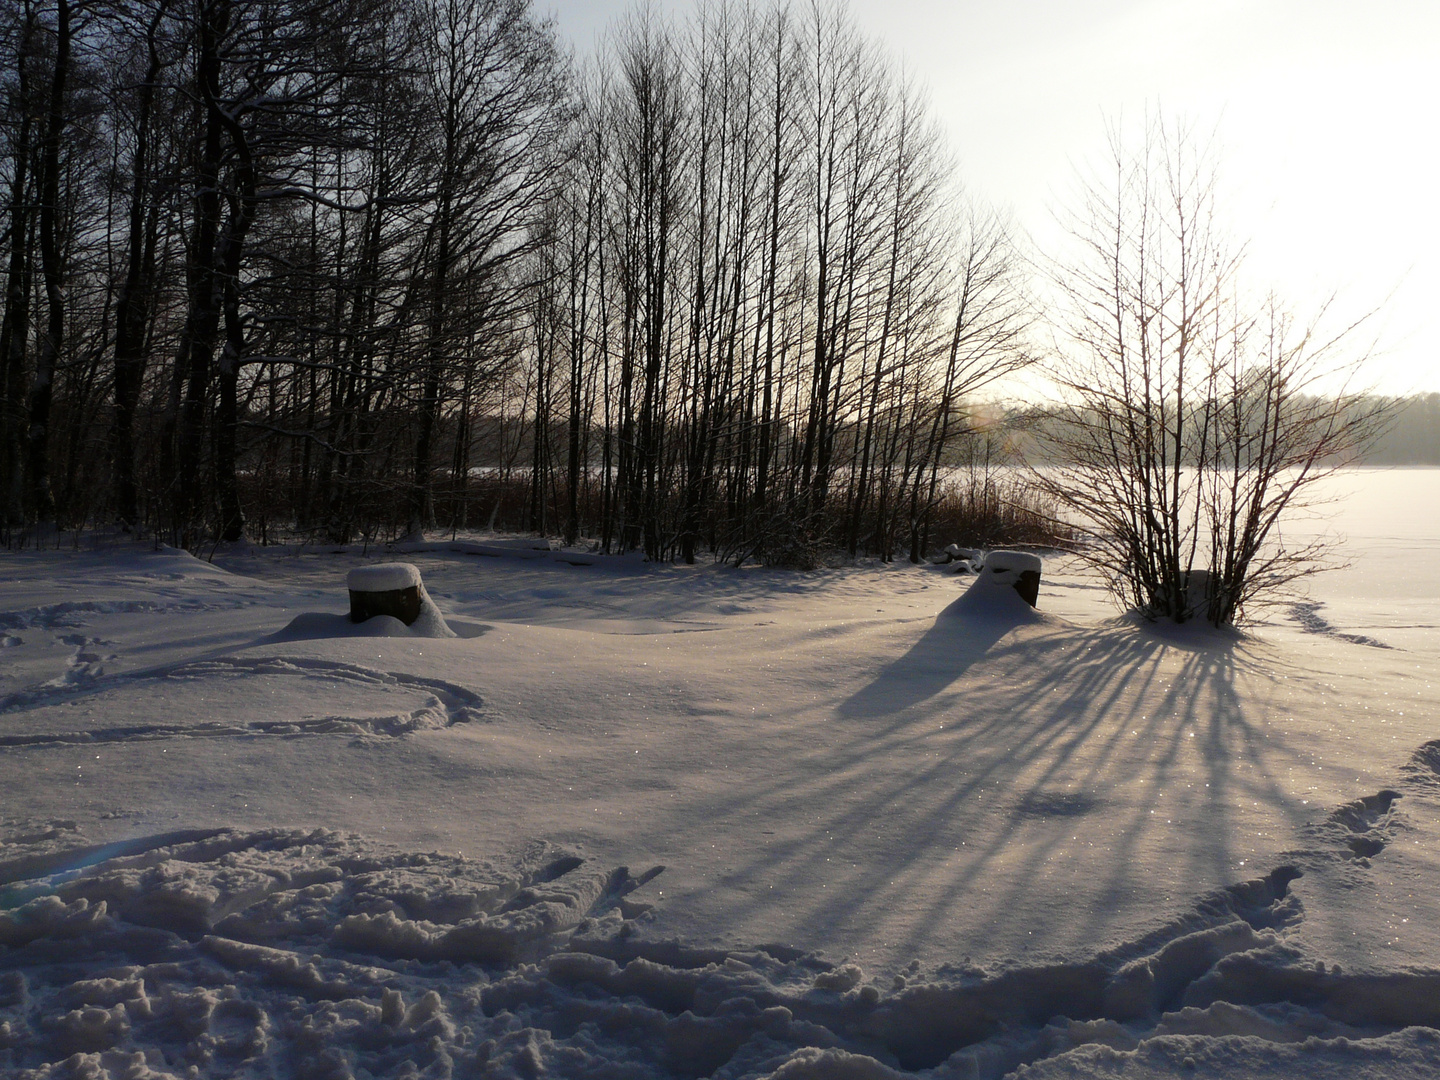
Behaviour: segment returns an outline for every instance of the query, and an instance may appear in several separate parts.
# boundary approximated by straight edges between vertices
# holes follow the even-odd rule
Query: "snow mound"
[[[316,612],[306,612],[294,617],[284,628],[264,639],[270,643],[279,643],[330,638],[353,637],[414,637],[418,635],[400,619],[387,615],[376,615],[360,623],[353,623],[348,615]]]
[[[942,617],[950,616],[1014,622],[1042,622],[1045,616],[1029,605],[1016,589],[1015,584],[1022,569],[994,563],[995,558],[999,553],[991,553],[978,575],[965,591],[941,612]],[[1023,556],[1027,559],[1033,559],[1038,570],[1039,559],[1033,556]]]
[[[1420,1075],[1439,1067],[1440,971],[1350,975],[1313,962],[1285,942],[1284,928],[1301,918],[1290,866],[1201,898],[1186,916],[1130,945],[1081,962],[993,970],[945,966],[927,975],[913,969],[882,990],[861,968],[778,947],[715,949],[645,939],[639,930],[651,907],[629,898],[665,868],[635,874],[550,845],[535,844],[510,868],[439,853],[396,853],[332,831],[190,832],[135,839],[109,850],[55,848],[75,832],[63,821],[24,837],[45,852],[0,863],[0,1068],[14,1076],[461,1075],[670,1078],[704,1076],[877,1080],[924,1071],[933,1078],[1000,1077],[1030,1063],[1040,1076],[1153,1076],[1188,1059],[1234,1072],[1348,1076],[1340,1066],[1363,1066],[1376,1076]]]
[[[1026,603],[1009,585],[997,585],[982,575],[974,580],[964,593],[941,612],[941,617],[961,616],[969,618],[1016,622],[1043,622],[1044,616]]]
[[[359,623],[353,623],[348,615],[308,612],[296,616],[281,630],[270,636],[266,641],[281,642],[342,637],[391,637],[454,638],[461,635],[450,627],[426,590],[417,567],[409,563],[392,562],[353,568],[347,575],[347,587],[352,592],[388,592],[414,588],[419,589],[420,613],[413,623],[408,625],[392,615],[373,615]]]
[[[447,632],[439,632],[435,622],[426,622],[428,596],[422,603],[422,615],[412,627],[392,616],[377,615],[357,624],[344,614],[309,612],[296,616],[283,628],[264,639],[266,643],[281,643],[332,638],[358,637],[409,638],[472,638],[481,636],[492,628],[489,624],[471,619],[447,619],[435,609],[435,617]]]
[[[449,626],[439,609],[432,601],[422,585],[420,589],[421,601],[421,612],[416,621],[407,628],[412,636],[427,638],[453,638],[459,635]]]
[[[414,564],[399,562],[374,564],[350,570],[347,576],[347,585],[350,590],[362,592],[382,592],[423,586],[419,570]]]
[[[1111,625],[1137,631],[1152,640],[1186,651],[1221,653],[1234,649],[1238,644],[1249,639],[1248,633],[1232,625],[1214,626],[1203,618],[1195,618],[1181,623],[1168,618],[1149,618],[1144,613],[1131,609],[1113,618]]]

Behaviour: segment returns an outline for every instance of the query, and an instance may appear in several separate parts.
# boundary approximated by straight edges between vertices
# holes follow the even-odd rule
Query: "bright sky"
[[[1050,209],[1071,189],[1077,166],[1103,154],[1106,118],[1140,118],[1147,109],[1184,117],[1219,136],[1229,214],[1237,236],[1251,241],[1250,274],[1302,308],[1338,292],[1337,313],[1348,318],[1384,304],[1374,330],[1381,343],[1368,379],[1384,392],[1440,391],[1440,348],[1436,348],[1436,299],[1440,297],[1440,2],[1433,0],[903,0],[851,0],[855,19],[931,88],[935,110],[947,127],[967,185],[975,194],[1007,210],[1043,249],[1055,232]],[[538,10],[554,12],[562,32],[584,53],[612,18],[632,8],[634,0],[535,0]],[[654,0],[657,7],[686,16],[694,0]]]

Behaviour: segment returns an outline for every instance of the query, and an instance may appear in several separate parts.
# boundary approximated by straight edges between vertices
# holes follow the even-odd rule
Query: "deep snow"
[[[1096,583],[1064,558],[1046,558],[1038,611],[964,592],[972,577],[908,565],[813,572],[661,567],[484,538],[403,551],[251,550],[200,561],[180,552],[125,548],[0,555],[0,1067],[36,1075],[200,1075],[443,1074],[891,1076],[891,1070],[986,1075],[1170,1075],[1189,1061],[1202,1073],[1410,1076],[1440,1069],[1440,733],[1436,724],[1440,541],[1440,470],[1352,473],[1345,523],[1352,569],[1321,577],[1246,635],[1156,630],[1116,618]],[[346,572],[397,557],[416,564],[454,639],[347,623]]]

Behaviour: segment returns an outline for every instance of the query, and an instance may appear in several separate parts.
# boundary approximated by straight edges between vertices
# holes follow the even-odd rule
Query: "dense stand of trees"
[[[544,239],[540,224],[564,150],[570,105],[566,66],[553,37],[520,0],[147,0],[123,4],[21,0],[6,5],[0,126],[5,203],[4,426],[0,455],[5,525],[118,523],[196,543],[244,536],[249,513],[341,536],[376,523],[396,506],[416,522],[428,516],[438,448],[458,388],[484,384],[513,360],[527,299],[525,259]]]
[[[916,93],[835,9],[815,4],[802,10],[704,7],[684,36],[640,17],[620,29],[586,87],[558,228],[556,289],[541,293],[533,415],[544,416],[556,381],[569,385],[564,471],[559,477],[568,537],[592,527],[605,544],[691,559],[701,547],[738,559],[754,556],[804,561],[821,542],[888,556],[899,550],[918,556],[951,446],[966,432],[962,397],[1023,363],[1024,308],[1008,238],[994,219],[962,214],[939,139]],[[545,498],[535,492],[533,525],[544,528]],[[530,476],[539,477],[549,462],[536,456]],[[550,453],[544,437],[534,440],[537,454]]]
[[[640,13],[619,25],[593,61],[578,70],[525,0],[7,0],[0,35],[0,202],[4,216],[0,345],[0,516],[13,538],[38,525],[120,525],[191,545],[292,531],[333,540],[495,523],[599,539],[607,549],[805,562],[822,549],[920,557],[955,460],[975,449],[966,396],[1028,361],[1019,271],[1004,227],[957,196],[951,164],[919,90],[831,3],[702,3],[683,28]]]

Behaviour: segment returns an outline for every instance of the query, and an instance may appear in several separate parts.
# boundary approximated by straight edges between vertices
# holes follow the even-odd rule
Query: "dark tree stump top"
[[[983,578],[1001,585],[1011,585],[1032,608],[1038,606],[1038,594],[1042,568],[1042,562],[1039,557],[1029,553],[1010,551],[992,551],[985,558],[982,572]]]
[[[420,573],[416,565],[400,562],[374,564],[352,570],[347,574],[347,584],[350,591],[365,592],[381,592],[421,587],[422,581]]]
[[[414,624],[421,614],[424,596],[420,573],[412,563],[383,563],[355,569],[346,575],[351,607],[350,617],[352,622],[363,622],[377,615],[388,615],[398,619],[408,626]]]

